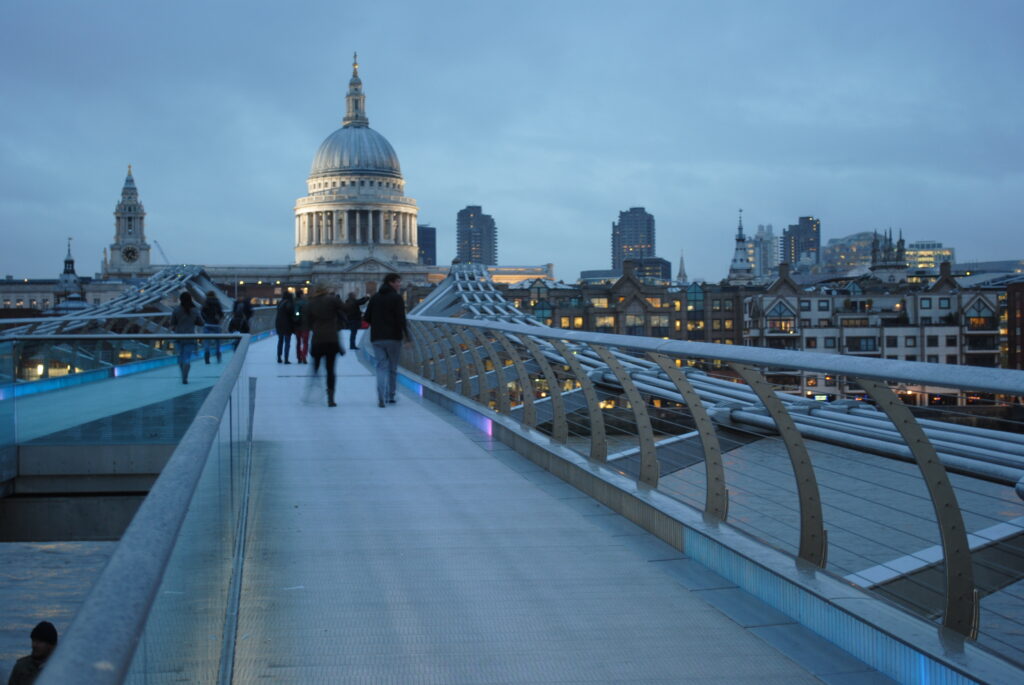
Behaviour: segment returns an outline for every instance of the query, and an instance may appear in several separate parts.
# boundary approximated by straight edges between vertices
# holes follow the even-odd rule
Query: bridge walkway
[[[257,376],[252,493],[234,667],[235,682],[370,683],[568,683],[572,682],[717,683],[881,683],[890,681],[471,426],[402,389],[397,404],[377,408],[372,374],[351,352],[339,360],[338,408],[327,408],[320,385],[307,398],[309,366],[275,364],[272,338],[250,348],[250,368]]]

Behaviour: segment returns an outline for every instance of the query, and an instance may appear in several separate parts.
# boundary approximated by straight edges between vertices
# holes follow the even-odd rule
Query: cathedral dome
[[[316,153],[310,173],[311,178],[327,175],[364,173],[402,178],[398,157],[390,144],[383,136],[367,126],[355,126],[349,125],[337,130],[325,139]]]

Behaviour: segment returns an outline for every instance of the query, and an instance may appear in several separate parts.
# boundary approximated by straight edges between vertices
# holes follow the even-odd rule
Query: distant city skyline
[[[371,125],[393,144],[421,222],[436,226],[439,264],[455,257],[455,215],[466,204],[480,204],[501,224],[501,264],[555,264],[556,277],[568,280],[608,264],[608,225],[623,207],[643,206],[658,219],[659,252],[670,257],[684,251],[691,280],[724,278],[734,251],[735,209],[743,206],[746,225],[788,226],[804,215],[822,219],[822,240],[894,227],[910,242],[928,240],[955,247],[961,262],[1024,257],[1015,210],[1024,189],[1024,135],[1020,131],[1024,48],[1017,36],[1024,8],[1016,2],[890,4],[786,2],[780,4],[649,2],[625,12],[613,2],[519,3],[514,10],[470,3],[395,3],[396,11],[313,2],[299,11],[268,2],[202,4],[186,1],[170,6],[12,2],[5,9],[0,86],[10,106],[0,109],[0,223],[5,237],[0,276],[57,277],[71,235],[78,273],[92,276],[114,235],[114,210],[130,162],[146,212],[146,233],[175,263],[286,264],[294,260],[293,202],[302,195],[316,148],[341,123],[352,51],[359,51]],[[333,27],[330,41],[308,40],[325,26]],[[789,49],[795,36],[814,36],[801,50]],[[387,50],[373,39],[388,34]]]

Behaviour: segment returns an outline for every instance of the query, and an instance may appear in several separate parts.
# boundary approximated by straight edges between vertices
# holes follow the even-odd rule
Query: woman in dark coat
[[[283,363],[290,364],[289,357],[291,335],[294,331],[294,319],[295,311],[292,293],[286,291],[278,304],[275,322],[275,327],[278,338],[277,351],[277,363],[282,363],[282,348],[283,350]]]
[[[340,346],[338,331],[345,318],[343,304],[338,296],[332,293],[323,285],[316,285],[313,296],[306,306],[306,316],[311,335],[310,352],[313,358],[313,374],[317,374],[321,359],[323,357],[327,379],[327,403],[329,407],[337,406],[334,400],[336,379],[334,366],[336,355],[345,353],[344,348]]]
[[[368,297],[364,297],[357,299],[354,292],[350,292],[343,304],[346,321],[346,327],[350,332],[350,338],[349,349],[358,349],[356,345],[356,336],[361,327],[362,321],[362,314],[360,307],[368,301]]]

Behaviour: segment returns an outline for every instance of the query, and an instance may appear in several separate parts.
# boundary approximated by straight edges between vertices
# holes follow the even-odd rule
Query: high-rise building
[[[779,239],[774,234],[772,224],[759,224],[754,236],[748,240],[752,245],[753,253],[754,277],[759,279],[768,277],[777,271],[779,260]]]
[[[418,236],[419,258],[419,264],[424,265],[437,265],[436,238],[436,228],[426,224],[419,224],[417,230]]]
[[[612,222],[612,268],[620,271],[624,260],[651,257],[655,257],[655,220],[653,216],[645,211],[644,207],[634,207],[620,213],[618,222]]]
[[[498,261],[497,238],[497,228],[494,220],[490,215],[482,214],[482,206],[468,206],[457,213],[457,258],[462,262],[469,262],[487,265],[497,265]]]
[[[782,261],[794,265],[817,265],[820,260],[820,219],[809,217],[799,217],[798,224],[790,225],[784,232],[782,239]]]

